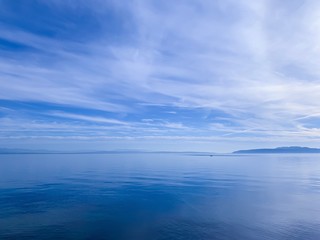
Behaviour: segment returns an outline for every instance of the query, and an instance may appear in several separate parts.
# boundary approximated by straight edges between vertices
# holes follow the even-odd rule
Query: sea
[[[37,239],[130,240],[277,240],[320,240],[320,155],[312,154],[218,155],[213,156],[187,153],[112,153],[108,154],[0,154],[0,239]]]

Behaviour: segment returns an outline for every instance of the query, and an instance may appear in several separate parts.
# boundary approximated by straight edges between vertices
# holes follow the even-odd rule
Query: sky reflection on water
[[[0,239],[150,239],[253,239],[320,239],[320,155],[281,155],[223,156],[213,157],[170,154],[60,155],[33,155],[1,155],[0,170]]]

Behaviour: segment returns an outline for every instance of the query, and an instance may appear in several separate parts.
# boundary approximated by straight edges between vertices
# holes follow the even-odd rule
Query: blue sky
[[[2,147],[49,149],[131,149],[226,152],[242,148],[269,147],[288,145],[319,146],[320,127],[320,2],[316,0],[214,0],[179,0],[175,1],[135,0],[122,1],[110,0],[75,1],[71,0],[28,0],[1,0],[0,6],[0,142]]]

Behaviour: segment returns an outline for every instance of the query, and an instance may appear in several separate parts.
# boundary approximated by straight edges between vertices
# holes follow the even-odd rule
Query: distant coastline
[[[286,153],[320,153],[320,148],[314,148],[295,146],[289,146],[291,147],[286,147],[270,148],[254,149],[242,150],[234,151],[233,154],[272,154],[279,153],[277,154]]]
[[[144,154],[142,153],[149,154],[181,154],[197,156],[211,156],[209,157],[218,156],[230,156],[238,154],[290,154],[313,153],[320,153],[320,148],[313,148],[297,146],[291,146],[287,147],[267,148],[253,149],[239,150],[229,153],[223,153],[188,151],[153,151],[137,149],[130,149],[108,150],[85,150],[81,151],[73,150],[68,151],[64,150],[59,151],[57,150],[35,149],[12,149],[0,148],[0,154]]]

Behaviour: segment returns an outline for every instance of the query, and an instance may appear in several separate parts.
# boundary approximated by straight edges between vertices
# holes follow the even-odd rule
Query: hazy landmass
[[[0,154],[128,154],[143,153],[166,154],[180,154],[198,156],[211,156],[230,155],[230,153],[218,153],[208,152],[186,151],[154,151],[142,150],[130,149],[108,150],[85,150],[81,151],[73,150],[67,151],[69,150],[60,150],[32,149],[20,149],[0,148]],[[255,149],[239,150],[232,152],[232,154],[270,154],[275,153],[273,154],[290,153],[320,153],[320,148],[314,148],[295,146],[288,147],[268,148]]]
[[[258,149],[240,150],[233,152],[235,154],[246,154],[265,153],[265,154],[272,153],[320,153],[320,149],[318,148],[314,148],[295,146],[289,146],[291,147],[286,147],[270,148]]]

